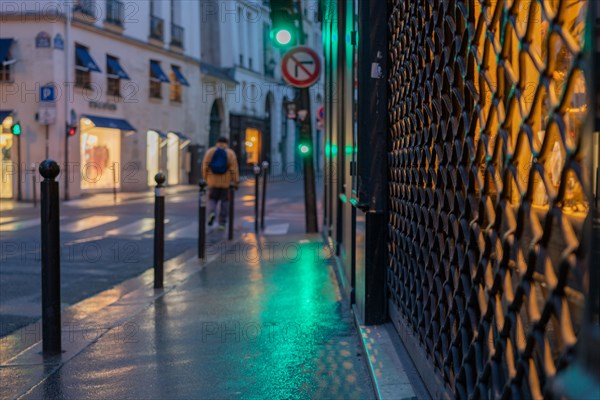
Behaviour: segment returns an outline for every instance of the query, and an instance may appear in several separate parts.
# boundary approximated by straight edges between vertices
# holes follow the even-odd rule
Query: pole
[[[207,184],[205,180],[201,179],[199,182],[199,221],[198,244],[198,258],[203,260],[205,259],[206,237],[206,201],[207,203],[206,194],[206,188]]]
[[[258,234],[259,230],[259,186],[261,167],[257,164],[255,164],[253,168],[254,173],[255,177],[255,227],[255,233]]]
[[[64,174],[65,181],[64,182],[64,200],[67,201],[69,200],[69,164],[68,166],[69,160],[69,148],[68,144],[69,140],[68,126],[67,125],[67,131],[65,132],[64,151],[65,155]]]
[[[48,159],[49,157],[49,126],[47,123],[45,126],[45,159]]]
[[[113,186],[113,201],[115,205],[117,202],[117,172],[116,174],[117,163],[115,162],[113,162]]]
[[[306,233],[314,233],[318,232],[318,228],[316,202],[315,173],[314,168],[313,157],[314,151],[312,150],[313,144],[312,135],[310,97],[309,88],[299,88],[300,102],[299,110],[306,110],[307,112],[305,119],[300,121],[300,143],[304,143],[308,144],[310,149],[303,159],[305,205]],[[305,41],[305,37],[303,23],[303,17],[301,13],[299,16],[299,44],[303,45]]]
[[[235,184],[231,181],[229,188],[229,210],[228,233],[228,239],[229,241],[233,240],[234,234],[233,229],[234,231],[234,207],[235,193],[234,195]]]
[[[262,231],[263,230],[265,229],[265,212],[266,194],[266,190],[268,178],[268,172],[269,162],[267,161],[263,161],[262,165],[263,173],[263,179],[261,209],[261,221],[260,226]]]
[[[59,186],[55,179],[60,172],[60,168],[54,160],[45,160],[40,164],[39,171],[44,178],[41,184],[41,224],[42,278],[41,286],[42,290],[42,323],[43,355],[52,355],[61,353],[61,348],[60,269],[60,243],[59,220]]]
[[[37,206],[37,195],[36,182],[35,169],[33,170],[34,174],[32,177],[32,189],[33,205],[35,209]]]
[[[22,177],[21,168],[21,134],[20,134],[16,136],[17,144],[17,173],[18,177],[17,184],[17,200],[20,201],[22,200],[22,192],[21,175]]]
[[[313,161],[314,157],[314,153],[312,150],[312,142],[310,107],[310,96],[308,88],[299,89],[300,95],[300,109],[308,111],[305,119],[300,121],[300,143],[305,143],[309,144],[310,151],[303,158],[303,165],[305,204],[306,233],[314,233],[318,232],[317,221],[316,199],[315,176],[314,165]]]
[[[155,190],[155,205],[154,214],[155,218],[154,241],[154,288],[163,288],[164,272],[164,230],[165,208],[164,187],[165,177],[164,173],[160,172],[155,175],[155,180],[157,184]]]

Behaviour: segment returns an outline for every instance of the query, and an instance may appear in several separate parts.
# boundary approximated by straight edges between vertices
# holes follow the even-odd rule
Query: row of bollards
[[[41,249],[42,327],[42,342],[43,354],[47,356],[56,355],[62,353],[61,326],[60,254],[60,228],[59,185],[55,178],[60,174],[60,166],[54,160],[44,160],[39,167],[39,171],[44,179],[40,184],[41,230]],[[155,219],[153,259],[154,277],[154,288],[158,289],[163,288],[164,282],[165,212],[165,175],[160,171],[156,176],[154,215]],[[198,257],[205,260],[206,250],[206,182],[200,180],[198,250]],[[235,187],[233,183],[229,186],[229,226],[228,239],[233,240],[234,198]]]
[[[254,165],[253,170],[255,178],[255,204],[254,211],[255,209],[254,221],[255,233],[258,234],[260,230],[264,230],[265,226],[264,218],[265,216],[266,189],[267,187],[268,175],[267,177],[269,164],[267,161],[262,161],[262,168],[257,164]],[[263,177],[262,192],[262,196],[259,196],[260,180],[261,173]],[[260,213],[259,210],[259,203],[260,205]]]

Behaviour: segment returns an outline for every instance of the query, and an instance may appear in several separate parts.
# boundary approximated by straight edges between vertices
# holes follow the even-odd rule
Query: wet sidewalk
[[[153,290],[149,273],[123,284],[127,286],[85,301],[65,311],[63,322],[63,355],[50,359],[42,359],[40,342],[28,347],[23,344],[23,332],[36,333],[33,327],[12,335],[1,347],[0,394],[2,398],[130,399],[295,398],[361,399],[374,397],[374,392],[350,311],[340,297],[332,260],[322,245],[320,236],[295,235],[268,238],[256,243],[253,235],[248,235],[239,242],[214,250],[204,266],[194,257],[181,264],[168,266],[164,290]]]

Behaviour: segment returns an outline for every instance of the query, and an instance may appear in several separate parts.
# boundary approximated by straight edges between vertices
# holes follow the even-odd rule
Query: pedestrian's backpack
[[[223,174],[227,172],[228,168],[228,159],[226,150],[222,148],[217,147],[213,155],[209,165],[210,170],[215,174]]]

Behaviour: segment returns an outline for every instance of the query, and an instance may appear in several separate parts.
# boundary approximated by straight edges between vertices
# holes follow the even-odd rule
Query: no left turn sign
[[[288,51],[282,58],[281,65],[282,76],[286,82],[295,87],[302,88],[306,88],[311,86],[317,82],[320,76],[321,68],[321,64],[320,59],[317,53],[309,47],[301,46],[297,46]]]

